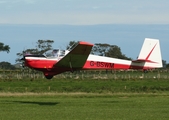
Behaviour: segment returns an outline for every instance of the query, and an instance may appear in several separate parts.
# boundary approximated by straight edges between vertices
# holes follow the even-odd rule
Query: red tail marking
[[[157,44],[157,42],[150,52],[146,58],[146,62],[148,60],[150,56]]]

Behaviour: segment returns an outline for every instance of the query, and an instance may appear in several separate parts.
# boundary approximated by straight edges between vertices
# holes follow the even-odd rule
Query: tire
[[[48,79],[52,79],[54,77],[51,75],[46,75],[45,78]]]

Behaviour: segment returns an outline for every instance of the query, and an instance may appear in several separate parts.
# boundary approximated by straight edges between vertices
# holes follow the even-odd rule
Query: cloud
[[[156,0],[145,1],[145,0],[141,1],[129,0],[129,2],[118,1],[114,0],[105,0],[104,2],[101,0],[84,1],[78,0],[62,0],[64,1],[56,0],[52,0],[48,1],[44,0],[0,0],[0,12],[1,16],[0,23],[25,24],[84,24],[82,25],[91,24],[102,24],[121,23],[125,24],[132,23],[169,23],[169,15],[168,13],[169,9],[167,0],[161,0],[164,2],[160,2]],[[152,1],[154,1],[153,3],[152,5]]]
[[[165,20],[163,15],[158,14],[158,16],[157,18],[157,14],[136,14],[138,13],[132,14],[126,14],[120,13],[122,14],[114,13],[97,13],[93,12],[89,13],[69,12],[49,12],[42,12],[44,13],[34,12],[32,10],[32,12],[25,14],[25,13],[13,15],[15,17],[9,16],[7,20],[9,23],[18,24],[61,24],[80,25],[84,25],[103,24],[145,24],[161,24],[159,23],[167,24],[169,20],[169,15],[165,14]],[[3,21],[5,21],[4,19]]]

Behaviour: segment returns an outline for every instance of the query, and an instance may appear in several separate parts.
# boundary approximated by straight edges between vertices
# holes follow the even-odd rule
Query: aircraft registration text
[[[114,63],[109,63],[96,61],[91,61],[90,64],[90,66],[93,66],[105,68],[114,68]]]

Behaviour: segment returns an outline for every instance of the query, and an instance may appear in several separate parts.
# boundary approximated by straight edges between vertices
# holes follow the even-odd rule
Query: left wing
[[[74,68],[76,69],[81,68],[83,67],[90,53],[93,46],[94,45],[86,42],[82,42],[82,41],[80,42],[65,56],[53,66],[59,67],[70,68],[72,68],[70,69]]]

